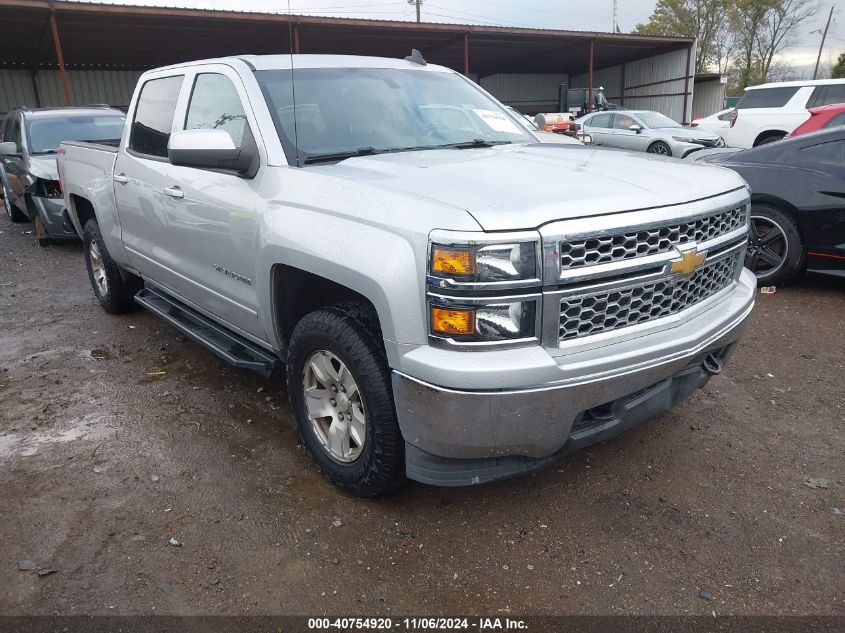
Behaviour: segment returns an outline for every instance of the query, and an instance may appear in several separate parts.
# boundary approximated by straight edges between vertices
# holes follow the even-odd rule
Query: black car
[[[746,256],[746,266],[756,274],[761,284],[775,284],[786,281],[802,270],[845,277],[845,126],[790,138],[742,151],[726,151],[698,156],[695,161],[728,167],[736,171],[749,183],[752,190],[751,233]]]

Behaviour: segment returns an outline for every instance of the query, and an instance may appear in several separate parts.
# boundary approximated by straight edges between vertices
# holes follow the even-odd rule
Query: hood
[[[428,199],[466,211],[487,231],[530,229],[558,220],[679,204],[724,193],[744,186],[744,182],[735,172],[653,155],[579,145],[536,144],[460,150],[450,149],[388,154],[351,158],[336,164],[304,168],[359,184]]]
[[[56,161],[56,154],[51,154],[47,155],[29,155],[29,171],[32,176],[47,180],[58,180],[58,173]]]

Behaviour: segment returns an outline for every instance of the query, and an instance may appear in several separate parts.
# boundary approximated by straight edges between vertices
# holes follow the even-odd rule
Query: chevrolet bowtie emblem
[[[692,274],[706,259],[706,251],[700,252],[693,250],[683,252],[680,260],[672,261],[671,272],[681,274],[687,276]]]

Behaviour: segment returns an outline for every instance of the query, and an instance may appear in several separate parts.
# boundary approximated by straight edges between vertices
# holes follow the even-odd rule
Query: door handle
[[[124,184],[128,183],[128,178],[124,173],[120,173],[113,176],[113,181],[119,183]]]
[[[181,199],[184,197],[184,193],[178,185],[173,187],[164,189],[164,193],[169,196],[176,199]]]

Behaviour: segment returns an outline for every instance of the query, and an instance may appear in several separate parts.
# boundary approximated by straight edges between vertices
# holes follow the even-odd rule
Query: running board
[[[281,365],[280,360],[269,352],[263,349],[201,315],[197,312],[156,289],[147,287],[139,291],[134,298],[137,303],[153,313],[233,366],[252,370],[267,378]]]

